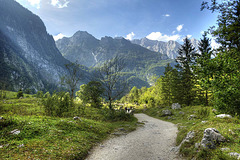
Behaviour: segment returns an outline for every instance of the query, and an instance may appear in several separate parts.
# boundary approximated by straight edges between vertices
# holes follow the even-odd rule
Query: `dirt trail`
[[[177,128],[174,124],[156,119],[148,116],[144,114],[135,114],[135,116],[139,122],[143,122],[146,124],[142,127],[140,127],[136,130],[126,135],[123,135],[107,140],[100,145],[93,149],[91,154],[85,160],[176,160],[180,159],[175,153],[170,151],[175,145],[175,141],[177,134]]]

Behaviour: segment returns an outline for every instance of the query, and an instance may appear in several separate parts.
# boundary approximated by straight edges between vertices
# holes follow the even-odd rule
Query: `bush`
[[[71,110],[73,107],[73,102],[70,97],[70,94],[67,92],[61,92],[57,93],[54,93],[52,96],[48,93],[45,94],[44,97],[47,97],[42,99],[42,103],[44,106],[44,108],[46,115],[51,116],[53,116],[64,117],[69,115]]]
[[[43,98],[43,91],[38,91],[36,95],[37,98]]]
[[[6,91],[2,90],[0,90],[0,99],[5,99],[6,97]]]
[[[124,109],[120,108],[122,109],[117,110],[111,109],[102,109],[102,114],[104,115],[105,119],[105,120],[114,121],[128,121],[133,119],[133,115],[131,114],[126,113]]]
[[[20,89],[17,94],[17,97],[18,99],[25,96],[23,94],[23,91]]]

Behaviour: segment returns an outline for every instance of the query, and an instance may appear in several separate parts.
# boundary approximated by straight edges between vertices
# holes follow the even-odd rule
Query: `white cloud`
[[[174,40],[175,41],[179,40],[181,36],[177,34],[175,35],[169,35],[171,36],[167,35],[163,35],[162,33],[158,32],[153,32],[149,34],[146,38],[150,39],[151,40],[165,41],[166,42],[170,40]]]
[[[128,34],[125,38],[129,40],[133,40],[133,39],[135,35],[132,31],[131,33]]]
[[[38,9],[40,9],[40,4],[41,0],[27,0],[30,4]]]
[[[178,25],[176,29],[178,30],[176,31],[180,32],[182,29],[184,24],[180,24],[182,25]]]
[[[55,41],[56,41],[63,38],[63,37],[67,37],[61,33],[57,34],[59,35],[53,36],[53,37]]]
[[[193,36],[191,35],[187,35],[187,38],[191,38]]]
[[[168,17],[171,15],[168,14],[166,14],[162,16]]]
[[[67,0],[51,0],[51,5],[53,5],[55,7],[59,8],[63,8],[68,7],[69,1]],[[61,1],[61,2],[60,3],[60,1]]]
[[[173,31],[172,34],[175,34],[176,32],[177,31]]]

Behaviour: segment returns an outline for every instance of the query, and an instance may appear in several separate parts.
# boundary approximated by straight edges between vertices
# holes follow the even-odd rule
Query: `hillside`
[[[29,88],[34,91],[48,87],[56,87],[59,82],[62,75],[67,73],[63,64],[71,63],[63,57],[60,53],[56,47],[55,43],[52,36],[47,33],[46,28],[44,24],[40,18],[13,0],[0,0],[0,44],[0,54],[2,58],[0,59],[1,69],[1,81],[5,89],[17,90],[20,88],[24,89]]]

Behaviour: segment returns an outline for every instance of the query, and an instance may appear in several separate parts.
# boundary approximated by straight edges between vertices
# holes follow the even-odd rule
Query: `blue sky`
[[[119,36],[131,39],[137,39],[145,37],[155,40],[167,41],[170,40],[175,40],[179,41],[186,36],[193,37],[197,39],[201,38],[201,32],[206,30],[212,25],[216,24],[217,15],[208,10],[200,11],[201,4],[203,0],[15,0],[36,14],[42,19],[46,26],[48,32],[54,36],[60,38],[63,36],[72,36],[75,32],[79,30],[88,32],[99,39],[105,36],[109,36],[114,37]]]

